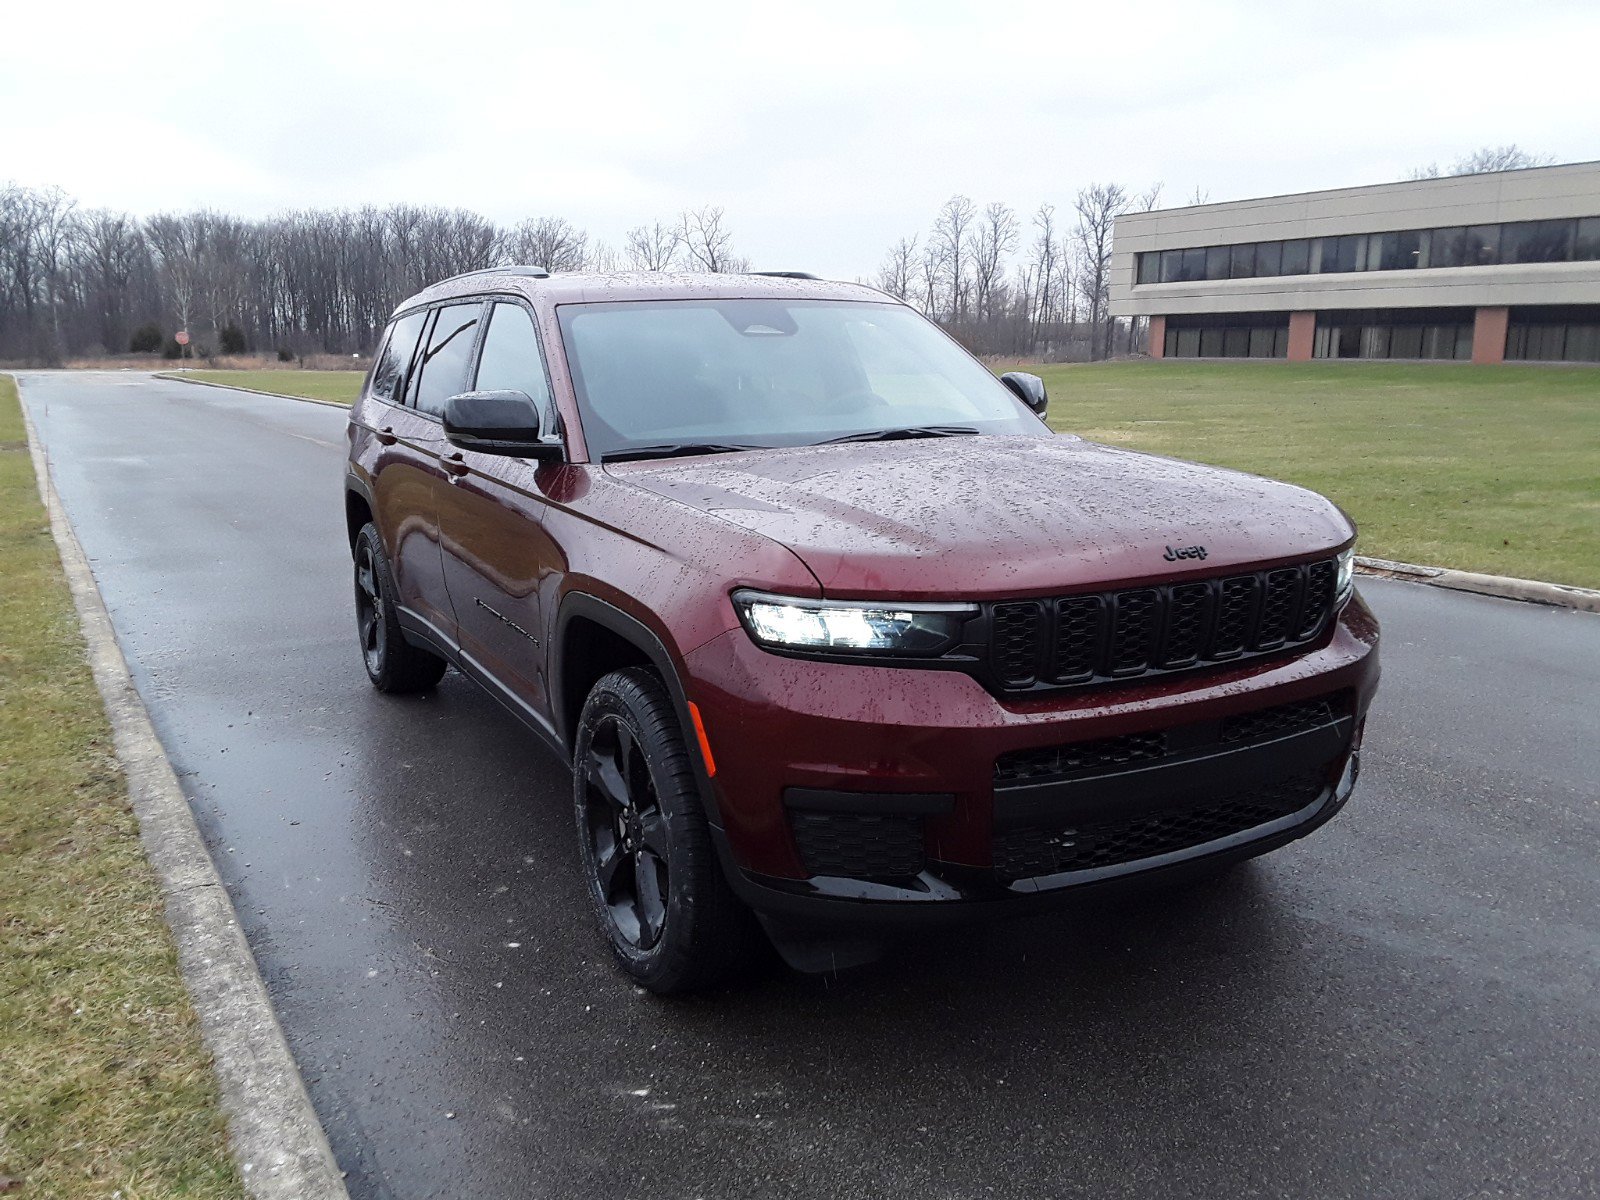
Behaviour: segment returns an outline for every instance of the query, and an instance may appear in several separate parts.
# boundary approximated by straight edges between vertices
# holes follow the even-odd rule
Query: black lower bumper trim
[[[889,929],[996,919],[1047,910],[1107,888],[1165,884],[1277,849],[1314,831],[1338,813],[1354,790],[1360,756],[1351,753],[1336,784],[1325,788],[1311,804],[1278,820],[1223,838],[1153,857],[1100,868],[1006,882],[991,869],[933,862],[917,877],[892,882],[821,876],[804,879],[783,879],[737,870],[728,872],[731,885],[742,900],[764,916],[814,927],[861,926]]]

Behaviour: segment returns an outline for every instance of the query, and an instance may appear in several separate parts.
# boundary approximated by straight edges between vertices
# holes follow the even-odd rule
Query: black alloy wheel
[[[666,824],[654,782],[635,735],[619,714],[609,714],[598,723],[583,763],[586,825],[597,886],[617,933],[632,947],[647,952],[659,942],[666,922],[669,891],[669,850]]]
[[[574,749],[574,798],[580,849],[592,905],[616,961],[636,983],[660,994],[685,992],[718,984],[766,960],[765,941],[750,911],[734,896],[723,873],[703,804],[699,777],[673,701],[661,677],[646,667],[629,667],[606,674],[593,686],[578,721]]]
[[[405,639],[393,599],[396,593],[393,576],[375,525],[368,523],[361,528],[354,546],[354,586],[357,629],[364,665],[374,687],[386,693],[407,693],[427,690],[437,684],[448,666],[443,658]]]

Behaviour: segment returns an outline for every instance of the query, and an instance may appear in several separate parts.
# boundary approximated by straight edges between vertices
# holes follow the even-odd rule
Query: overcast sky
[[[760,267],[810,269],[841,278],[871,274],[895,237],[921,230],[953,192],[1031,210],[1044,200],[1068,208],[1076,188],[1093,181],[1165,185],[1164,205],[1187,203],[1198,185],[1214,200],[1394,180],[1416,165],[1509,141],[1567,162],[1600,158],[1600,4],[1592,0],[1300,3],[1295,0],[1190,0],[1122,4],[854,2],[459,3],[95,3],[7,3],[0,52],[0,181],[62,185],[85,204],[146,212],[204,206],[259,216],[290,207],[409,201],[469,207],[498,220],[557,214],[615,245],[629,226],[705,203],[725,206],[738,248]]]

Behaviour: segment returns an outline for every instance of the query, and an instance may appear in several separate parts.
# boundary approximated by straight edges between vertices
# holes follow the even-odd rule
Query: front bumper
[[[958,672],[828,663],[768,654],[735,629],[688,655],[688,688],[701,710],[717,765],[712,800],[730,881],[756,910],[797,920],[891,922],[1029,908],[1083,888],[1261,853],[1311,831],[1339,811],[1354,786],[1361,726],[1378,680],[1377,622],[1356,596],[1320,647],[1296,656],[1199,676],[1057,695],[1045,700],[1003,701]],[[812,831],[859,818],[825,816],[852,809],[875,828],[915,829],[915,864],[894,847],[892,872],[849,868],[850,853],[829,855]],[[1226,732],[1265,710],[1289,711],[1326,700],[1330,716],[1313,727],[1231,743]],[[1104,760],[1083,769],[1008,776],[1004,764],[1081,746],[1093,747]],[[1298,791],[1261,797],[1260,788],[1292,776]],[[1112,829],[1123,830],[1121,848],[1104,846]],[[1150,737],[1160,738],[1161,754],[1147,753]],[[1126,829],[1143,840],[1129,850]],[[1259,806],[1238,808],[1251,795]]]

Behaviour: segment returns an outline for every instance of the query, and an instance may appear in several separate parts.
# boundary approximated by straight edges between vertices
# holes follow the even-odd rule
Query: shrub
[[[170,360],[175,360],[183,357],[183,348],[173,339],[168,338],[161,350],[162,358]]]
[[[277,361],[284,363],[291,362],[295,359],[293,352],[287,348],[280,347],[276,352]]]
[[[245,353],[247,349],[246,339],[242,331],[235,325],[229,324],[218,333],[218,344],[220,352],[225,355],[237,355]]]
[[[137,328],[133,333],[130,339],[129,350],[133,353],[155,353],[162,350],[162,335],[159,327],[154,323],[148,323]]]

